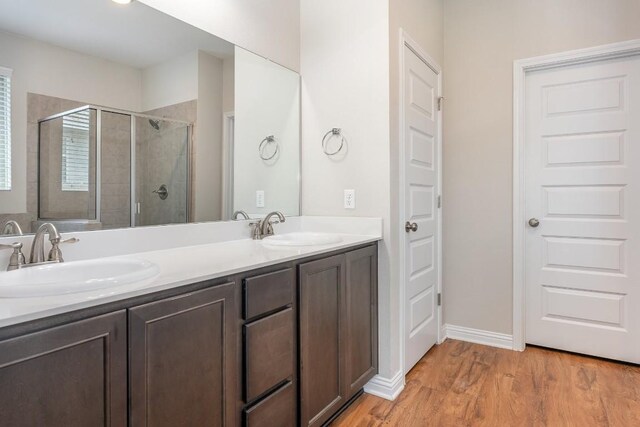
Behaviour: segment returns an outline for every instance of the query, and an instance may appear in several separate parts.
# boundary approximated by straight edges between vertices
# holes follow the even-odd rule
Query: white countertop
[[[262,242],[249,239],[244,239],[129,254],[123,257],[148,260],[160,266],[160,273],[155,277],[142,282],[103,290],[57,296],[30,298],[0,298],[0,328],[42,318],[86,308],[185,285],[228,276],[247,271],[377,241],[382,238],[377,235],[340,234],[342,241],[336,244],[296,247],[278,247],[266,245]]]

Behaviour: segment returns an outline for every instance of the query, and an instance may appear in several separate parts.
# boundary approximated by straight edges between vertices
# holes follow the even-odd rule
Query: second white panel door
[[[526,339],[528,343],[637,363],[640,362],[640,224],[640,57],[632,57],[533,72],[526,79],[526,114],[525,118],[526,146],[526,218],[531,218],[526,230]]]

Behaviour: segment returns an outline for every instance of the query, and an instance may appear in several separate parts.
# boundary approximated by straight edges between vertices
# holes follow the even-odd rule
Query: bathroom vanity
[[[85,307],[0,328],[0,411],[4,425],[90,426],[164,426],[193,425],[260,426],[319,426],[325,424],[356,396],[377,370],[377,239],[354,239],[333,249],[326,244],[321,251],[307,251],[310,255],[291,256],[289,251],[283,262],[156,291],[139,292],[137,296]],[[262,244],[248,240],[241,244],[258,246]]]
[[[381,218],[301,217],[300,74],[138,1],[125,5],[99,0],[67,0],[64,7],[45,1],[7,4],[0,19],[0,89],[0,105],[11,102],[11,109],[0,109],[0,123],[12,128],[12,138],[0,129],[0,369],[0,426],[319,426],[327,423],[354,398],[377,371],[377,246],[383,235]],[[345,141],[337,128],[327,134],[341,149]],[[323,141],[324,155],[338,154]],[[91,23],[89,30],[69,23]]]

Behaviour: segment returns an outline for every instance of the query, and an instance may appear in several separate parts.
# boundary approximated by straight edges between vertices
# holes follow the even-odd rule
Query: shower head
[[[156,130],[159,130],[160,128],[159,123],[160,125],[160,120],[149,119],[149,122],[152,127]]]

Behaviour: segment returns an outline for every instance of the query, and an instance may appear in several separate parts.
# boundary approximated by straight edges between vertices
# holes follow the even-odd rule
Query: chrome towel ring
[[[278,154],[279,150],[279,145],[274,136],[271,135],[264,138],[261,142],[259,146],[259,155],[262,160],[270,160],[274,158]],[[264,148],[273,143],[275,143],[275,149],[272,155],[268,156],[264,154]]]
[[[338,154],[343,148],[345,144],[345,138],[342,134],[340,128],[333,128],[325,134],[322,140],[322,147],[323,151],[326,155],[331,156]],[[331,152],[327,150],[327,143],[335,136],[340,136],[340,144],[336,151]]]

